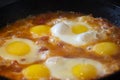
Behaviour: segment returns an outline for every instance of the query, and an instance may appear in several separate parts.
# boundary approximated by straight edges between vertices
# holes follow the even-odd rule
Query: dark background
[[[2,7],[6,5],[8,5],[17,1],[20,1],[18,0],[0,0],[0,7]],[[115,4],[116,5],[120,6],[120,0],[100,0],[103,1],[108,1]]]

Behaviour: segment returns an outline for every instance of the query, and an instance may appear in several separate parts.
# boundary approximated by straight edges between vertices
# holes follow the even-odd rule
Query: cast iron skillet
[[[105,18],[109,20],[114,24],[118,26],[120,26],[120,7],[112,4],[110,2],[102,0],[94,0],[96,1],[92,0],[13,0],[17,2],[15,2],[7,5],[2,6],[0,9],[0,28],[1,28],[7,24],[8,24],[15,21],[16,20],[27,17],[27,16],[32,15],[48,12],[63,11],[69,11],[80,12],[86,14],[91,14],[91,13],[96,17],[101,17]],[[120,71],[117,72],[113,74],[100,79],[98,80],[120,80]],[[1,76],[0,79],[1,80],[8,80],[10,79]]]

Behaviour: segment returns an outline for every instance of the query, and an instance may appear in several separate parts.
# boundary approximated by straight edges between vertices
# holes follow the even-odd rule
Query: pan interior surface
[[[48,12],[63,11],[67,11],[80,12],[86,14],[92,14],[96,17],[101,17],[106,18],[112,22],[113,23],[119,26],[120,24],[120,8],[111,4],[106,1],[106,2],[103,0],[90,1],[88,0],[81,1],[77,0],[73,1],[72,0],[68,2],[69,1],[62,0],[58,1],[54,0],[50,1],[46,0],[40,0],[42,1],[37,0],[33,1],[34,0],[19,0],[14,3],[10,4],[0,8],[1,12],[0,10],[0,16],[1,20],[0,21],[0,26],[13,22],[18,19],[20,19],[28,16],[29,15],[39,14],[41,13]]]

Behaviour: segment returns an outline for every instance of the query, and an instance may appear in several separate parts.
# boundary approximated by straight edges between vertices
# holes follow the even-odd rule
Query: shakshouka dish
[[[87,15],[79,13],[73,12],[50,12],[46,13],[37,15],[29,16],[26,18],[18,20],[16,22],[9,24],[4,27],[0,29],[0,75],[8,78],[12,80],[96,80],[102,77],[115,73],[115,72],[120,70],[120,28],[114,25],[107,20],[102,18],[96,18],[91,15]]]

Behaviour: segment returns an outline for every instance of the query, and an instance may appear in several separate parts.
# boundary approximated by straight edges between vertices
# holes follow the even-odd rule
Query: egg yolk
[[[77,64],[79,65],[75,65],[72,69],[72,72],[74,76],[75,76],[79,79],[85,80],[88,79],[92,79],[96,77],[97,75],[97,70],[93,65],[89,64]]]
[[[41,35],[45,35],[49,33],[50,29],[50,27],[46,25],[37,25],[39,26],[32,27],[30,30],[31,33],[41,36]]]
[[[10,54],[17,56],[22,56],[28,54],[30,52],[30,48],[29,45],[24,42],[20,41],[16,41],[9,43],[6,47],[5,49],[9,55]]]
[[[76,34],[84,33],[84,32],[88,31],[88,28],[86,26],[82,25],[76,25],[72,27],[72,32]]]
[[[36,64],[32,65],[23,70],[23,74],[25,78],[33,80],[40,80],[40,78],[48,78],[50,75],[50,73],[48,69],[45,65],[41,64]]]
[[[103,43],[99,43],[94,46],[93,49],[94,52],[100,55],[113,55],[117,53],[119,49],[118,48],[118,47],[115,43],[111,42],[101,42]]]

